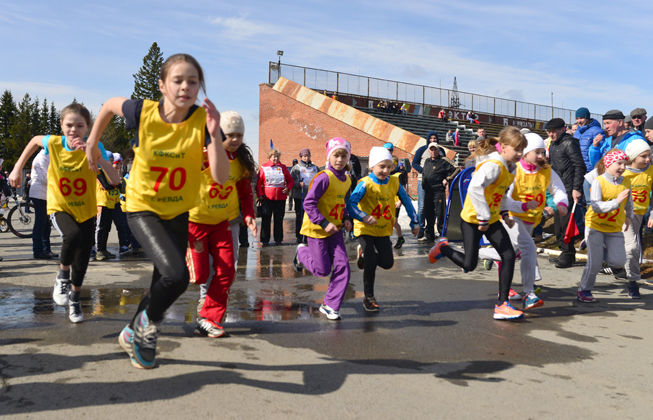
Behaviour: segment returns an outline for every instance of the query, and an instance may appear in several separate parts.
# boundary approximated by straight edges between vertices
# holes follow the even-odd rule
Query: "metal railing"
[[[501,116],[540,121],[547,121],[552,118],[562,118],[568,123],[575,123],[575,110],[519,101],[510,99],[501,98],[422,85],[339,72],[274,62],[269,62],[269,83],[274,85],[280,76],[317,91],[325,91],[371,98],[376,98],[408,103],[421,104],[423,110],[427,106],[460,109]],[[603,117],[599,114],[591,114],[591,117],[601,122]]]

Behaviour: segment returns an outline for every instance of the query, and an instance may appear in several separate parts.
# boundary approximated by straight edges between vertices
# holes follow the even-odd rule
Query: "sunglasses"
[[[635,119],[641,119],[645,118],[641,115],[636,115],[638,116],[633,116],[630,118]]]

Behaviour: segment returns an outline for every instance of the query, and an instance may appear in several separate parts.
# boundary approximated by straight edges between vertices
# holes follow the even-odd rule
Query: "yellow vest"
[[[191,209],[198,203],[202,172],[201,167],[205,137],[206,114],[203,108],[198,107],[187,120],[180,123],[167,123],[161,119],[157,102],[144,99],[139,126],[139,144],[134,149],[134,159],[127,188],[126,212],[150,211],[158,215],[161,219],[169,220]]]
[[[120,193],[118,188],[116,188],[109,190],[104,189],[99,181],[96,181],[97,185],[96,192],[96,196],[97,206],[101,206],[106,207],[110,209],[114,209],[116,205],[120,200]]]
[[[634,208],[634,213],[640,215],[644,215],[649,207],[651,191],[653,180],[653,165],[650,165],[645,171],[638,173],[631,172],[628,168],[624,173],[623,176],[630,181]]]
[[[498,177],[493,183],[486,187],[484,193],[486,201],[489,207],[491,216],[488,222],[490,224],[499,220],[500,214],[500,206],[503,196],[516,176],[512,175],[501,161],[492,159],[488,159],[477,165],[475,170],[477,170],[484,164],[491,162],[497,164],[500,169],[500,173]],[[470,195],[467,194],[464,202],[463,209],[461,213],[461,218],[468,223],[478,224],[477,213],[471,201]]]
[[[550,182],[551,172],[551,167],[541,169],[534,173],[528,173],[518,164],[516,173],[512,195],[513,200],[525,203],[534,200],[538,202],[538,207],[523,213],[516,213],[510,212],[511,216],[519,218],[525,222],[538,225],[542,217],[542,213],[546,203],[546,191]]]
[[[313,182],[322,172],[329,176],[329,186],[318,201],[318,209],[328,222],[332,223],[339,229],[341,229],[345,206],[345,197],[351,185],[351,178],[347,175],[345,181],[341,181],[335,176],[331,170],[327,169],[317,173],[309,185],[309,190],[312,188]],[[330,236],[321,226],[311,222],[305,211],[300,234],[315,238],[325,238]]]
[[[595,213],[591,205],[588,208],[585,218],[586,225],[592,229],[607,233],[616,232],[620,232],[625,221],[626,216],[625,211],[625,205],[628,200],[624,200],[617,209],[606,213]],[[626,177],[620,185],[614,185],[602,176],[598,176],[598,180],[600,184],[602,193],[602,201],[608,201],[617,198],[619,193],[630,188],[630,181]]]
[[[236,188],[236,184],[245,174],[245,169],[238,158],[230,160],[230,172],[228,181],[222,185],[214,181],[208,167],[202,171],[202,184],[200,188],[200,203],[189,211],[189,220],[195,223],[216,225],[226,220],[232,221],[240,215],[240,205]]]
[[[375,217],[377,222],[371,226],[358,220],[354,220],[354,232],[355,236],[366,235],[378,237],[389,236],[392,234],[395,220],[395,196],[397,195],[399,187],[399,182],[397,177],[389,177],[387,183],[382,185],[376,183],[367,176],[362,179],[366,187],[366,192],[358,204],[358,208],[367,214]]]
[[[47,176],[47,213],[64,212],[74,217],[77,223],[81,223],[97,215],[96,198],[96,174],[89,169],[85,151],[81,150],[69,151],[65,150],[62,136],[50,136],[48,140],[48,148],[50,159]]]

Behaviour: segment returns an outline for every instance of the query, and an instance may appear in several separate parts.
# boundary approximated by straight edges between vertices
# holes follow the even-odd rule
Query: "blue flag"
[[[274,146],[273,141],[274,140],[270,139],[270,149],[274,149]]]

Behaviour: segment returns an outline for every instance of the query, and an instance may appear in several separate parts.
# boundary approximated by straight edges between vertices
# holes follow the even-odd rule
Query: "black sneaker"
[[[627,279],[627,275],[625,269],[623,268],[613,268],[612,270],[615,278],[621,280],[625,280]]]
[[[98,250],[96,254],[96,260],[98,261],[102,261],[116,258],[116,255],[106,250]]]
[[[376,301],[375,297],[371,296],[373,297],[364,297],[363,300],[363,305],[365,310],[369,312],[378,312],[380,311],[380,307]]]
[[[403,236],[401,236],[397,238],[397,241],[395,245],[394,244],[394,249],[401,249],[402,246],[405,242],[405,240]]]
[[[628,287],[628,295],[633,299],[641,299],[641,296],[639,290],[639,286],[637,282],[635,281],[630,281]]]

